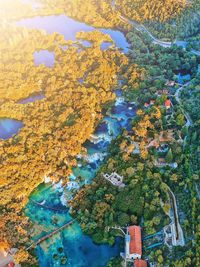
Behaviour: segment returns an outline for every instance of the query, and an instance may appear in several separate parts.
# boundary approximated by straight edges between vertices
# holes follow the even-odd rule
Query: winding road
[[[136,30],[141,32],[142,33],[147,33],[152,40],[153,43],[156,44],[157,44],[163,47],[170,47],[174,44],[178,45],[176,46],[186,47],[188,42],[186,41],[182,41],[168,42],[157,39],[143,24],[139,24],[139,23],[126,17],[121,14],[120,17],[121,20],[132,25]],[[200,51],[195,50],[191,50],[191,53],[196,54],[194,55],[200,56]],[[112,8],[116,10],[117,10],[116,4],[114,0],[112,2]]]
[[[178,103],[179,104],[184,115],[187,121],[185,126],[187,126],[188,127],[193,125],[193,122],[189,114],[181,107],[182,105],[180,97],[180,94],[181,92],[184,88],[185,87],[189,85],[190,85],[191,81],[188,82],[177,89],[175,94],[175,98]]]

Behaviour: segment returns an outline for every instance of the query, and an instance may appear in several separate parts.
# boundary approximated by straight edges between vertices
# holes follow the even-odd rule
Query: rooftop
[[[165,107],[171,107],[171,102],[168,98],[165,102]]]
[[[142,248],[141,231],[141,227],[139,226],[130,226],[128,229],[130,236],[131,239],[130,244],[130,254],[135,254],[142,255]]]
[[[134,267],[147,267],[147,262],[145,260],[137,259],[134,261]]]

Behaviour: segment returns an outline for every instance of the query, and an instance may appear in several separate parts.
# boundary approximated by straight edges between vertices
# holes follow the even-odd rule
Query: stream
[[[69,178],[67,185],[63,189],[62,182],[52,185],[48,177],[45,177],[45,182],[38,187],[30,196],[30,200],[25,209],[26,214],[34,224],[32,231],[33,240],[35,241],[56,228],[63,225],[72,219],[69,212],[68,202],[72,197],[75,190],[79,190],[84,184],[89,184],[95,176],[101,165],[107,156],[108,148],[112,140],[120,134],[123,128],[130,130],[132,120],[135,115],[136,109],[135,104],[125,101],[119,86],[119,89],[115,91],[116,95],[116,101],[112,106],[111,110],[107,111],[102,121],[97,127],[91,138],[84,145],[87,151],[86,155],[77,155],[78,166],[73,169],[73,173]],[[77,222],[37,246],[36,251],[39,261],[40,266],[44,267],[65,266],[88,267],[86,266],[98,267],[104,267],[111,258],[119,255],[123,248],[120,248],[121,239],[117,237],[114,246],[94,244],[89,236],[84,235],[79,224]],[[49,34],[56,32],[63,34],[66,40],[75,40],[76,33],[80,31],[93,31],[95,28],[80,22],[78,22],[64,15],[54,16],[36,17],[19,20],[16,25],[36,29],[43,29]],[[124,35],[119,31],[108,29],[97,29],[102,32],[110,35],[117,47],[121,49],[125,53],[128,51],[129,45]],[[54,59],[53,55],[43,51],[38,51],[34,54],[35,64],[44,64],[49,67],[53,67]],[[31,101],[40,100],[31,97],[21,102],[22,104]],[[102,50],[109,49],[110,44],[106,43],[102,45]],[[43,207],[37,203],[43,204]]]
[[[87,150],[87,157],[83,159],[80,154],[78,157],[78,166],[74,169],[67,186],[63,189],[61,182],[52,186],[46,177],[46,183],[42,184],[34,191],[30,197],[30,201],[26,208],[26,215],[35,223],[34,230],[34,240],[37,240],[47,232],[49,232],[55,228],[61,226],[71,219],[67,205],[67,201],[71,199],[73,191],[77,189],[83,184],[87,184],[91,182],[106,156],[108,148],[112,140],[121,132],[122,128],[130,129],[130,122],[134,117],[136,109],[134,103],[128,103],[119,95],[114,106],[113,106],[109,115],[105,116],[102,122],[98,126],[90,141],[87,141],[84,145]],[[111,257],[120,255],[120,239],[116,239],[115,245],[112,247],[108,245],[97,245],[92,242],[91,238],[83,234],[79,225],[76,223],[71,226],[50,239],[44,242],[36,248],[37,253],[40,262],[40,266],[60,266],[63,255],[67,258],[67,263],[62,266],[106,266],[106,263]],[[46,206],[58,209],[58,212],[35,205],[32,200],[42,203]],[[62,254],[58,253],[59,248],[63,249]]]

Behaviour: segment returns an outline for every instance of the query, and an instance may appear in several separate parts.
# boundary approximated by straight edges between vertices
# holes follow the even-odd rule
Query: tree
[[[137,216],[133,215],[131,215],[131,223],[135,225],[137,224]]]
[[[179,126],[183,126],[185,123],[185,118],[183,114],[179,114],[176,119],[177,125]]]
[[[27,261],[29,256],[29,254],[25,249],[21,248],[20,248],[14,256],[14,261],[17,263],[22,263]]]
[[[166,161],[167,163],[171,163],[173,159],[173,156],[171,148],[170,148],[167,153],[166,157]]]
[[[117,219],[118,222],[120,226],[125,226],[129,224],[130,222],[130,218],[128,214],[124,213],[119,213]]]

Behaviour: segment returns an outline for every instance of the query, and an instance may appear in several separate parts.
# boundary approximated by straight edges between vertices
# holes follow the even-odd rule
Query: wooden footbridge
[[[55,230],[48,234],[42,237],[36,241],[31,244],[26,250],[28,251],[29,249],[38,245],[43,242],[47,239],[58,233],[63,230],[63,229],[68,227],[74,223],[75,222],[75,218],[74,220],[72,220],[60,227],[55,229]]]

